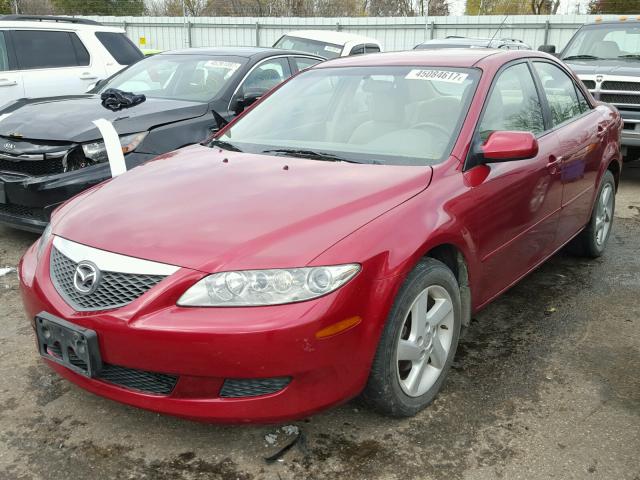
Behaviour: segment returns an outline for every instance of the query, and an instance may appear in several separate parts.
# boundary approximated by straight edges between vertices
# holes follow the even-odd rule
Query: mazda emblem
[[[73,279],[73,283],[76,290],[82,294],[91,294],[97,289],[99,282],[101,273],[97,266],[91,262],[85,261],[81,261],[76,267]]]

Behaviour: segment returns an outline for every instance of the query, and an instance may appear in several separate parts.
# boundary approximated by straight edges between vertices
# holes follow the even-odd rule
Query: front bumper
[[[621,109],[619,110],[623,120],[623,126],[621,138],[621,145],[629,147],[640,147],[640,111],[634,111]]]
[[[316,300],[280,306],[244,308],[184,308],[176,306],[176,300],[191,285],[204,276],[203,272],[181,269],[130,304],[117,310],[77,313],[59,295],[49,280],[49,261],[37,262],[35,244],[27,251],[19,266],[21,289],[27,314],[33,325],[35,316],[43,311],[96,332],[103,363],[117,367],[172,376],[176,378],[175,386],[167,395],[144,392],[98,378],[88,378],[49,360],[48,364],[62,376],[81,387],[103,397],[152,411],[203,421],[232,423],[249,422],[271,423],[304,417],[358,395],[365,385],[382,326],[391,303],[395,279],[375,280],[365,269],[349,283],[337,291]],[[270,382],[276,379],[286,379],[281,389],[273,393],[253,396],[224,397],[223,388],[243,381]],[[331,337],[320,340],[315,336],[318,331],[339,321],[357,316],[363,319],[357,326]],[[376,296],[366,295],[373,290]]]
[[[48,223],[53,210],[67,200],[81,192],[111,177],[109,164],[105,163],[65,173],[42,176],[29,176],[0,171],[0,186],[4,191],[4,198],[0,198],[0,223],[16,228],[36,232],[42,232]],[[128,169],[155,158],[155,154],[146,154],[133,152],[125,157]]]

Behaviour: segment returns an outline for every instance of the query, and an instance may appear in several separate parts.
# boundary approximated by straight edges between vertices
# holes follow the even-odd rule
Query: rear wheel
[[[395,416],[413,416],[431,403],[439,391],[446,377],[457,348],[461,323],[461,307],[459,286],[451,270],[441,262],[429,258],[420,262],[409,275],[399,293],[388,319],[378,347],[368,382],[363,395],[364,400],[375,409],[383,413]]]
[[[606,171],[603,177],[593,209],[592,215],[589,223],[585,228],[578,236],[574,242],[574,248],[580,255],[596,258],[602,255],[606,247],[611,231],[613,222],[615,206],[615,181],[613,175],[610,171]]]

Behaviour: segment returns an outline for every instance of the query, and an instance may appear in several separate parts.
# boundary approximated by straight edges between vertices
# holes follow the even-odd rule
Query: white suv
[[[97,81],[108,77],[125,67],[141,59],[143,55],[122,29],[106,27],[95,21],[66,17],[7,15],[0,18],[0,106],[13,100],[26,97],[44,97],[85,93],[89,87]]]

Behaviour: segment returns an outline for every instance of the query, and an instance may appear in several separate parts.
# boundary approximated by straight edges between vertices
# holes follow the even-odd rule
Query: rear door
[[[601,115],[597,110],[591,107],[574,81],[565,71],[555,64],[543,61],[534,61],[533,64],[544,90],[543,102],[547,103],[550,115],[551,127],[557,134],[561,156],[561,176],[563,185],[562,208],[557,234],[557,243],[561,244],[567,241],[583,228],[590,218],[598,171],[603,154],[604,144],[601,139],[605,132],[605,126],[599,124]]]
[[[10,45],[10,40],[5,32],[0,31],[0,107],[13,100],[24,97],[24,86],[21,72],[17,69],[14,52]]]
[[[89,53],[75,32],[65,31],[23,30],[17,30],[10,33],[15,51],[18,66],[22,72],[24,85],[24,93],[26,97],[43,97],[85,93],[88,87],[97,80],[98,76],[92,73],[90,66],[91,60]]]
[[[550,254],[554,245],[555,233],[560,213],[562,189],[557,159],[558,143],[555,132],[547,131],[539,92],[527,59],[508,65],[498,74],[485,105],[476,133],[476,142],[484,142],[493,131],[529,131],[537,137],[539,148],[538,156],[530,159],[483,165],[474,168],[486,169],[486,178],[470,192],[474,200],[473,214],[468,228],[475,239],[482,264],[482,280],[479,294],[483,302],[490,299],[524,275]]]

